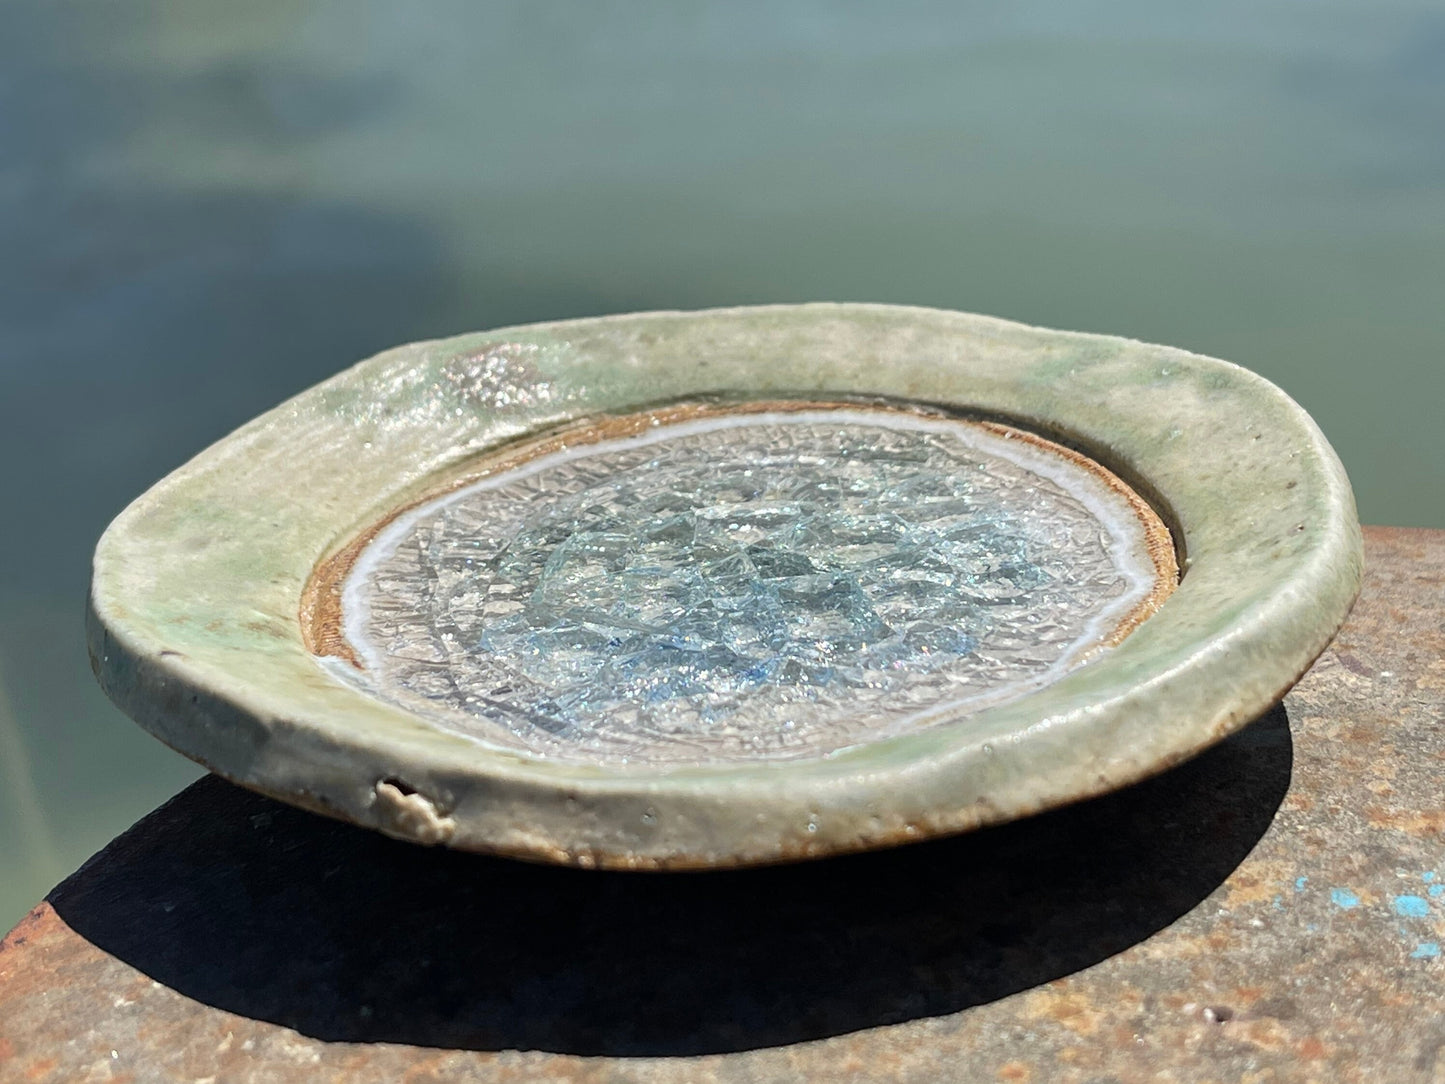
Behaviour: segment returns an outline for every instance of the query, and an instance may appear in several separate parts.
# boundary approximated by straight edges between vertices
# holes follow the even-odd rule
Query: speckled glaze
[[[586,866],[647,869],[750,865],[881,846],[1006,820],[1118,787],[1185,759],[1256,717],[1301,676],[1343,621],[1361,583],[1361,541],[1350,488],[1338,460],[1308,416],[1273,384],[1226,362],[1118,338],[1037,329],[981,316],[906,307],[816,304],[680,313],[649,313],[519,327],[400,347],[364,362],[254,420],[159,483],[118,516],[96,548],[89,644],[99,682],[120,706],[160,739],[233,781],[293,803],[416,841]],[[1163,606],[1113,650],[1044,689],[966,718],[811,760],[779,764],[601,768],[488,750],[334,678],[306,648],[301,611],[312,573],[364,530],[480,456],[553,425],[689,402],[789,399],[909,401],[1009,423],[1077,449],[1115,472],[1151,501],[1175,533],[1183,580]]]

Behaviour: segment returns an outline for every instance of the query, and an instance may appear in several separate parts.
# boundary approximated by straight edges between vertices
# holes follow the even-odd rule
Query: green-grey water
[[[80,622],[89,553],[106,520],[156,478],[255,413],[362,356],[396,342],[506,323],[626,310],[818,299],[890,301],[979,310],[1035,323],[1159,340],[1244,363],[1280,384],[1313,413],[1348,465],[1365,521],[1445,526],[1441,415],[1445,387],[1445,7],[1435,2],[1237,3],[621,3],[72,3],[12,0],[0,7],[0,449],[5,461],[0,570],[0,917],[6,924],[90,852],[197,773],[117,714],[92,685]]]

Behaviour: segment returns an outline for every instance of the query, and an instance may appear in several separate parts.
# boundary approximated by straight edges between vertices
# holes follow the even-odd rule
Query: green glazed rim
[[[226,778],[282,800],[410,840],[588,867],[644,869],[721,867],[775,862],[890,845],[1008,820],[1120,787],[1180,762],[1259,716],[1301,676],[1340,626],[1359,590],[1363,554],[1352,494],[1341,464],[1308,414],[1271,383],[1230,363],[1115,337],[1046,330],[976,315],[895,305],[816,304],[624,315],[509,328],[399,347],[360,363],[253,420],[159,482],[118,516],[97,544],[90,600],[89,648],[103,690],[150,733]],[[308,646],[308,587],[318,569],[366,529],[489,453],[554,427],[679,404],[765,400],[903,402],[1012,425],[1076,450],[1119,476],[1152,505],[1173,532],[1182,578],[1163,605],[1115,647],[1042,689],[954,720],[809,760],[657,767],[559,763],[490,748],[366,694],[320,665]]]

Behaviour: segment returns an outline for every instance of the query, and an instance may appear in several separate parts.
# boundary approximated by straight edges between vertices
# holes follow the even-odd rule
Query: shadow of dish
[[[52,893],[51,903],[66,923],[91,942],[190,999],[329,1041],[378,1041],[464,1049],[536,1049],[583,1055],[685,1055],[775,1046],[958,1011],[1070,974],[1130,947],[1192,909],[1228,876],[1266,830],[1288,787],[1293,756],[1287,717],[1281,706],[1182,767],[1131,788],[1023,821],[951,839],[869,854],[761,870],[667,875],[586,872],[416,847],[287,807],[210,776],[132,828]]]

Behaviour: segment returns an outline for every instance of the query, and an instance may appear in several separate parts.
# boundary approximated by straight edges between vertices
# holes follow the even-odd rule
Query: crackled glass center
[[[883,411],[831,410],[710,417],[545,455],[409,511],[380,531],[348,574],[343,595],[344,630],[364,669],[351,675],[375,694],[484,742],[547,758],[600,763],[682,763],[816,756],[1014,698],[1056,679],[1110,639],[1157,587],[1146,526],[1120,484],[1043,444],[972,423]]]

